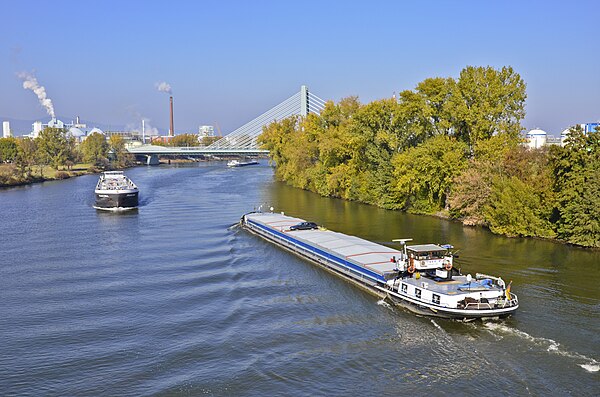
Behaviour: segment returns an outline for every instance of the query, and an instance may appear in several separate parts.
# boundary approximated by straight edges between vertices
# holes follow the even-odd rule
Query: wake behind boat
[[[138,187],[128,177],[124,175],[122,171],[107,171],[102,173],[95,189],[96,200],[94,208],[101,210],[107,210],[116,211],[134,209],[138,207]]]
[[[398,250],[355,237],[327,230],[295,226],[306,224],[304,220],[275,213],[254,212],[243,215],[241,225],[246,229],[278,245],[312,261],[335,274],[416,313],[433,316],[466,320],[485,318],[505,317],[515,312],[519,306],[517,296],[510,292],[510,287],[501,278],[482,274],[464,275],[455,267],[453,261],[452,246],[431,244],[407,245],[408,239],[396,240],[402,244],[402,249]]]

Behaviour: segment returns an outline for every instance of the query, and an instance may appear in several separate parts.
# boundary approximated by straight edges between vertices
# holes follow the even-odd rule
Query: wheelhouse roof
[[[408,251],[419,252],[427,252],[442,251],[446,251],[447,249],[435,244],[424,244],[422,245],[416,245],[408,246],[406,247]]]

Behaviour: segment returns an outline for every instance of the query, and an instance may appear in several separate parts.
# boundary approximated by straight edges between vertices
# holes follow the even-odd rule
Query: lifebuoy
[[[450,261],[446,261],[445,260],[444,265],[445,270],[450,271],[452,269],[452,265]]]

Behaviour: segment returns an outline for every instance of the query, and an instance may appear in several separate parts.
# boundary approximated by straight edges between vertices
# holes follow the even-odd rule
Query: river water
[[[260,396],[367,395],[555,395],[592,396],[600,393],[600,253],[534,239],[510,239],[436,218],[408,215],[335,199],[328,199],[273,181],[273,171],[265,162],[257,166],[229,170],[223,162],[135,168],[126,172],[140,188],[141,205],[138,211],[116,214],[93,210],[95,175],[0,191],[0,395],[110,396],[173,395]],[[511,280],[522,305],[516,315],[504,321],[466,323],[421,317],[390,305],[306,261],[234,226],[242,214],[262,204],[321,224],[330,229],[381,242],[410,237],[417,243],[451,243],[460,250],[457,262],[464,273],[484,272]]]

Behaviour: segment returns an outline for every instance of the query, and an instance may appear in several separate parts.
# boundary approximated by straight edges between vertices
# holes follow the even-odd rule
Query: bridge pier
[[[150,154],[152,155],[147,155],[147,165],[159,165],[160,163],[158,155],[154,154]]]

